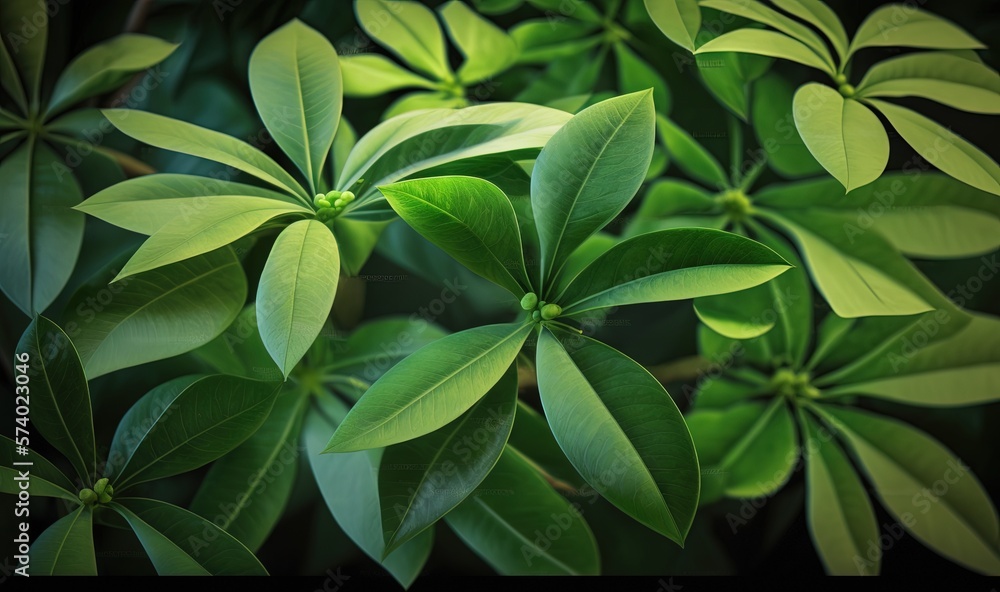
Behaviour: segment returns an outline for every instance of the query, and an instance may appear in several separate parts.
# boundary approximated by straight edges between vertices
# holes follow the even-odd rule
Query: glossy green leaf
[[[90,394],[86,376],[77,351],[69,337],[59,326],[43,316],[38,316],[31,322],[18,343],[17,352],[28,354],[27,364],[31,390],[24,390],[30,399],[30,418],[32,426],[47,442],[68,458],[82,481],[88,484],[96,480],[96,445]]]
[[[87,507],[82,506],[57,521],[40,534],[30,548],[30,560],[29,575],[74,576],[98,575],[93,537],[93,511]]]
[[[643,0],[650,17],[663,34],[673,42],[689,51],[695,51],[695,40],[701,26],[702,19],[700,9],[696,0]]]
[[[260,333],[267,350],[286,378],[315,340],[328,316],[336,293],[339,279],[340,257],[336,239],[324,224],[315,220],[303,220],[286,227],[275,242],[262,272],[257,294],[257,316]]]
[[[841,62],[845,61],[849,44],[848,37],[843,25],[834,11],[825,3],[820,0],[771,0],[777,7],[811,24],[823,33],[831,42]]]
[[[20,110],[20,113],[25,114],[29,113],[29,101],[15,63],[5,43],[0,40],[0,81],[0,85],[15,102]],[[1,19],[9,14],[5,11],[4,15],[0,15]]]
[[[508,446],[481,488],[446,516],[447,523],[467,545],[502,575],[597,575],[600,570],[599,554],[596,542],[577,505],[570,504],[550,487],[519,452]],[[559,536],[545,534],[557,531]]]
[[[415,91],[404,95],[390,105],[383,114],[382,119],[389,120],[407,112],[431,109],[457,109],[469,106],[469,101],[463,96],[456,96],[450,92],[440,91]]]
[[[877,542],[873,547],[869,543],[879,541],[880,534],[873,507],[863,484],[848,458],[829,431],[800,411],[799,416],[805,439],[807,497],[806,508],[809,531],[828,575],[879,575],[882,547]]]
[[[109,285],[114,273],[99,273],[72,297],[66,309],[75,314],[65,325],[75,344],[90,379],[117,370],[185,353],[210,341],[223,332],[236,317],[246,300],[246,279],[239,261],[230,247],[132,277]]]
[[[658,115],[656,120],[658,133],[674,163],[687,175],[699,181],[712,188],[721,189],[729,185],[729,179],[722,166],[712,154],[694,139],[683,129],[664,116]]]
[[[159,575],[223,575],[264,576],[269,574],[249,549],[232,536],[208,520],[179,507],[162,501],[140,498],[117,498],[110,506],[124,517],[137,536]]]
[[[326,372],[338,375],[356,376],[370,382],[374,382],[391,367],[422,347],[447,335],[446,331],[418,316],[410,318],[387,316],[366,322],[355,329],[342,345],[336,349],[332,363],[324,368]]]
[[[826,72],[832,72],[832,68],[818,55],[811,49],[801,42],[784,34],[767,30],[744,28],[725,33],[701,45],[694,53],[699,54],[717,52],[736,52],[760,55],[793,61]]]
[[[735,339],[752,339],[763,335],[771,330],[775,325],[776,318],[761,316],[746,317],[749,308],[754,311],[762,312],[769,309],[767,304],[762,307],[755,305],[745,306],[747,297],[762,293],[766,299],[767,291],[761,292],[752,288],[748,290],[721,295],[705,297],[696,299],[694,303],[694,309],[700,321],[719,334]]]
[[[540,397],[554,435],[568,458],[593,488],[623,511],[644,525],[680,544],[687,536],[697,505],[700,473],[693,442],[679,410],[659,382],[640,365],[611,347],[581,335],[561,333],[557,337],[546,328],[539,336],[536,362]]]
[[[15,441],[5,436],[0,436],[0,492],[16,495],[21,491],[20,483],[27,480],[28,492],[32,496],[61,498],[73,502],[78,502],[77,488],[63,472],[33,449],[28,448],[28,454],[20,454]],[[21,471],[29,471],[30,479],[19,479]],[[31,466],[17,466],[17,462],[30,462]],[[24,435],[19,432],[17,436]]]
[[[544,64],[559,58],[582,54],[600,43],[600,37],[590,35],[598,29],[592,24],[574,20],[558,20],[544,18],[521,21],[510,29],[510,34],[518,46],[519,50],[518,63]]]
[[[4,33],[3,46],[10,44],[10,58],[24,86],[26,94],[32,106],[39,107],[40,90],[48,40],[49,14],[47,7],[40,7],[35,0],[12,0],[6,3],[5,10],[0,15],[0,28]]]
[[[770,389],[766,378],[756,373],[756,371],[752,371],[754,380],[746,380],[732,373],[714,378],[708,375],[700,381],[692,403],[692,407],[699,410],[710,409],[719,409],[748,400],[759,395],[763,395]]]
[[[924,544],[953,561],[976,571],[992,575],[1000,574],[1000,557],[997,513],[988,495],[970,469],[939,443],[923,433],[901,422],[866,412],[824,405],[822,416],[833,424],[840,436],[846,439],[883,504],[908,531]]]
[[[874,11],[861,23],[852,41],[848,52],[849,56],[860,49],[867,47],[914,47],[934,49],[983,49],[985,46],[958,26],[940,17],[910,5],[902,4],[889,4]]]
[[[379,96],[399,89],[413,87],[435,89],[434,83],[405,69],[383,56],[375,54],[340,56],[339,61],[343,79],[344,95],[351,97],[362,97]]]
[[[637,220],[652,220],[672,217],[690,213],[710,213],[718,208],[717,203],[707,190],[690,183],[673,179],[662,179],[651,185],[646,192],[635,216]]]
[[[955,108],[977,113],[1000,114],[1000,78],[996,71],[981,63],[943,52],[924,52],[906,55],[880,62],[867,71],[857,89],[858,97],[894,97],[915,96],[929,99]]]
[[[164,60],[176,49],[177,45],[152,36],[126,33],[89,48],[68,64],[57,80],[47,110],[49,117],[84,99],[116,89],[124,83],[135,73],[153,66]]]
[[[513,363],[497,384],[475,404],[457,419],[440,429],[414,440],[388,447],[383,454],[379,471],[379,490],[383,536],[387,555],[432,525],[468,497],[490,473],[504,449],[513,424],[517,394],[517,367]]]
[[[564,313],[573,314],[611,306],[686,299],[746,289],[771,279],[788,269],[788,263],[770,249],[738,235],[704,228],[681,228],[647,233],[620,242],[598,258],[579,274],[559,297],[552,300],[563,306]]]
[[[582,111],[551,137],[537,158],[531,177],[531,200],[535,223],[540,239],[543,283],[546,287],[552,285],[568,255],[589,236],[609,222],[625,208],[643,182],[652,156],[655,128],[655,115],[651,91],[622,96],[599,103]]]
[[[387,47],[401,59],[415,69],[432,76],[438,80],[448,80],[453,76],[447,60],[443,34],[433,11],[421,4],[416,2],[389,0],[356,0],[357,19],[366,33]]]
[[[289,196],[250,185],[192,175],[162,173],[143,176],[120,182],[93,195],[74,208],[112,224],[141,234],[152,235],[172,220],[184,216],[190,224],[194,219],[203,217],[216,199],[248,206],[256,201],[252,199],[245,202],[236,201],[229,198],[266,198],[274,201],[273,207],[288,207],[295,202]]]
[[[300,455],[299,444],[303,414],[308,400],[300,390],[286,389],[278,395],[270,414],[257,431],[238,447],[215,462],[203,480],[190,506],[192,512],[206,518],[244,544],[252,551],[259,549],[281,517],[292,491]]]
[[[300,169],[314,192],[319,183],[324,165],[340,120],[342,101],[341,73],[336,51],[323,35],[296,18],[263,39],[256,47],[249,60],[249,83],[254,102],[267,129],[278,145]]]
[[[810,176],[823,172],[823,168],[810,153],[795,125],[793,106],[794,86],[777,73],[769,73],[758,80],[753,86],[754,98],[751,105],[751,122],[759,143],[767,155],[768,165],[783,177],[797,177]]]
[[[751,83],[769,70],[774,60],[769,57],[747,53],[725,52],[716,52],[698,57],[695,61],[700,77],[709,91],[725,106],[741,119],[747,121],[750,109]]]
[[[111,445],[106,472],[118,492],[131,485],[174,475],[196,469],[228,453],[252,435],[264,422],[273,406],[278,389],[275,384],[224,375],[196,376],[178,377],[153,389],[137,401],[122,418]]]
[[[413,439],[439,429],[454,420],[471,407],[499,381],[519,352],[533,325],[501,324],[478,327],[453,334],[433,342],[403,360],[373,384],[340,425],[324,452],[347,452],[385,446]]]
[[[509,446],[517,449],[527,461],[553,485],[557,484],[566,490],[576,490],[585,482],[562,451],[554,437],[546,419],[537,411],[518,399],[515,421],[508,442]]]
[[[796,91],[793,102],[793,111],[796,126],[805,144],[817,161],[849,191],[873,181],[883,172],[888,161],[889,149],[888,137],[882,124],[872,111],[854,99],[846,99],[836,90],[823,84],[811,83],[802,86]]]
[[[83,240],[84,216],[70,209],[81,201],[81,190],[74,177],[64,166],[61,158],[43,143],[32,140],[5,155],[0,166],[0,183],[5,189],[4,214],[0,219],[0,236],[3,240],[5,264],[0,269],[0,290],[28,316],[42,312],[56,299],[72,273]]]
[[[643,91],[652,87],[655,108],[660,114],[669,112],[671,105],[671,96],[666,82],[660,74],[647,62],[636,53],[624,42],[618,42],[613,45],[614,52],[617,60],[618,80],[618,89],[620,93],[625,94]]]
[[[874,107],[884,115],[904,140],[921,156],[946,174],[981,190],[1000,195],[1000,167],[994,159],[981,150],[943,126],[907,108],[873,99],[865,99]]]
[[[378,188],[402,219],[421,234],[475,273],[500,285],[519,297],[531,289],[525,266],[517,218],[509,199],[499,188],[487,181],[477,178],[456,176],[410,180]]]
[[[445,24],[449,35],[466,59],[456,73],[460,82],[467,85],[487,79],[505,70],[516,61],[518,53],[517,44],[508,34],[458,0],[452,0],[438,9]]]
[[[101,112],[121,133],[152,146],[218,162],[249,174],[289,193],[306,199],[310,197],[293,178],[271,158],[253,146],[228,135],[175,119],[143,111],[124,109],[105,109]]]
[[[216,338],[191,352],[208,364],[214,372],[267,381],[281,381],[284,375],[274,362],[263,343],[258,327],[255,304],[250,304],[243,309],[229,327]]]

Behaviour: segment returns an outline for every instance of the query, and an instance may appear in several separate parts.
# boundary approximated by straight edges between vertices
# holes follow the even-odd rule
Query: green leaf
[[[767,304],[762,307],[757,305],[758,298],[754,298],[755,304],[746,306],[747,299],[761,294],[766,296],[770,289],[765,287],[763,291],[752,288],[750,290],[699,298],[694,301],[694,309],[700,321],[721,335],[734,339],[751,339],[762,336],[774,328],[776,319],[762,316],[746,317],[747,311],[762,312],[769,309]]]
[[[243,309],[229,327],[216,338],[195,350],[191,353],[205,362],[216,372],[260,380],[279,381],[283,379],[283,375],[270,356],[260,336],[256,314],[256,305],[252,303]]]
[[[90,508],[82,506],[57,521],[40,534],[30,549],[30,575],[69,576],[98,575],[93,537],[93,513]]]
[[[447,523],[467,545],[502,575],[597,575],[601,568],[596,540],[578,508],[554,491],[519,452],[508,446],[480,489],[446,516]],[[546,535],[556,529],[558,536]]]
[[[609,99],[583,110],[552,136],[537,158],[531,177],[531,204],[540,241],[543,290],[554,283],[565,260],[576,247],[620,213],[633,197],[643,181],[651,159],[655,132],[655,115],[651,91],[646,91]]]
[[[249,59],[249,83],[254,102],[267,129],[278,145],[300,169],[309,183],[311,192],[315,192],[320,182],[323,167],[332,144],[341,115],[342,99],[341,73],[336,51],[324,36],[296,18],[265,37],[257,46]]]
[[[362,551],[385,568],[404,588],[408,588],[420,573],[430,554],[433,543],[433,530],[429,528],[383,560],[384,550],[378,488],[378,474],[383,448],[335,455],[322,454],[330,433],[344,417],[347,412],[342,403],[330,396],[315,399],[316,407],[307,414],[304,425],[303,442],[316,483],[328,508],[340,527]]]
[[[865,100],[882,113],[905,141],[920,155],[943,172],[965,183],[987,192],[1000,195],[1000,166],[987,154],[948,129],[913,111],[900,106],[873,99]]]
[[[914,47],[934,49],[986,49],[984,45],[956,25],[938,16],[906,4],[890,4],[873,11],[859,27],[850,45],[848,56],[865,47]]]
[[[264,576],[268,575],[264,567],[249,549],[232,536],[208,520],[179,507],[162,501],[140,498],[123,498],[111,503],[111,507],[124,517],[139,539],[159,575],[241,575]]]
[[[138,34],[122,34],[89,48],[69,63],[56,82],[47,110],[47,115],[50,116],[84,99],[114,90],[123,84],[135,73],[153,66],[167,58],[179,46],[157,38]]]
[[[829,575],[879,575],[882,548],[878,543],[880,534],[873,507],[864,486],[848,458],[829,431],[799,410],[799,416],[805,437],[806,454],[806,507],[809,530],[815,547]],[[876,554],[872,559],[870,542],[875,543]]]
[[[98,274],[71,297],[66,309],[75,312],[74,320],[66,323],[66,330],[71,335],[90,379],[121,369],[186,353],[212,340],[230,326],[246,301],[246,279],[239,260],[231,248],[226,248],[109,284],[114,272]]]
[[[19,453],[15,441],[5,436],[0,436],[0,492],[16,495],[21,491],[19,478],[19,470],[27,470],[31,473],[28,481],[28,492],[32,496],[61,498],[75,503],[79,502],[76,486],[63,472],[33,449],[29,449],[26,455]],[[30,462],[30,467],[21,468],[13,463]]]
[[[479,15],[465,4],[456,0],[452,0],[438,9],[445,24],[449,35],[466,60],[457,71],[458,80],[463,84],[468,85],[490,78],[502,72],[515,63],[518,56],[518,45],[507,33]]]
[[[658,133],[674,163],[687,175],[714,189],[721,189],[729,185],[729,180],[722,166],[712,154],[694,139],[684,130],[665,116],[657,115],[656,121]]]
[[[696,510],[700,483],[698,461],[691,436],[677,407],[660,383],[640,365],[611,347],[581,335],[560,334],[556,336],[547,329],[539,334],[536,362],[540,397],[553,433],[567,457],[590,485],[613,504],[644,525],[682,545],[687,535]]]
[[[266,348],[286,378],[316,339],[330,313],[339,280],[340,257],[337,242],[328,228],[318,220],[302,220],[291,225],[282,231],[272,248],[262,272],[257,294],[257,316],[260,333]]]
[[[768,71],[773,63],[773,58],[746,53],[718,52],[694,61],[700,76],[709,91],[726,107],[746,123],[750,109],[751,83]]]
[[[515,421],[508,441],[509,447],[529,452],[520,454],[528,462],[551,483],[558,483],[564,490],[576,490],[585,482],[562,451],[554,437],[547,421],[540,413],[520,400],[518,400]]]
[[[253,146],[228,135],[175,119],[143,111],[124,109],[105,109],[101,112],[122,133],[139,141],[156,147],[218,162],[249,174],[304,200],[310,199],[303,188],[271,158]]]
[[[291,214],[312,215],[311,210],[301,206],[277,201],[272,199],[243,196],[222,197],[217,196],[208,200],[192,199],[192,206],[167,222],[148,238],[129,260],[112,282],[140,273],[155,269],[221,248],[253,232],[271,219]]]
[[[286,207],[298,203],[286,195],[249,185],[199,176],[176,174],[153,174],[126,180],[100,191],[74,208],[125,229],[152,236],[169,222],[179,217],[189,220],[203,216],[205,208],[212,208],[214,200],[243,205],[255,203],[252,199],[238,202],[233,199],[264,198],[272,200],[272,207]],[[304,209],[295,206],[296,211]]]
[[[345,118],[342,118],[337,130],[333,143],[330,156],[332,165],[334,185],[339,181],[343,174],[343,169],[350,152],[354,147],[357,141],[357,136],[355,130]]]
[[[154,388],[136,402],[122,418],[111,445],[106,472],[119,492],[129,486],[194,470],[228,453],[256,432],[268,416],[273,405],[278,389],[275,384],[222,375],[207,376],[187,376],[174,379]]]
[[[43,316],[37,316],[28,327],[18,343],[17,351],[28,355],[27,365],[30,382],[30,419],[34,428],[47,442],[68,458],[82,481],[88,485],[96,479],[96,445],[89,387],[80,358],[69,336],[57,325]]]
[[[671,179],[661,179],[650,186],[644,196],[635,217],[636,219],[651,220],[667,218],[689,213],[709,213],[718,209],[717,203],[707,191],[688,182]]]
[[[592,24],[574,20],[561,20],[542,18],[521,21],[510,29],[510,34],[518,46],[519,50],[518,62],[523,64],[532,63],[544,64],[564,57],[578,55],[586,52],[601,41],[600,36],[589,36],[598,29]]]
[[[811,49],[800,41],[781,33],[765,30],[746,28],[725,33],[707,42],[694,51],[696,55],[704,53],[719,52],[732,52],[747,53],[789,60],[795,62],[833,74],[833,68]]]
[[[4,33],[3,45],[10,44],[10,58],[24,84],[31,106],[35,108],[39,107],[41,80],[45,61],[48,36],[49,15],[47,6],[40,7],[35,0],[12,0],[6,3],[5,9],[0,16],[0,28]]]
[[[771,0],[777,7],[811,24],[823,33],[831,42],[839,58],[841,63],[846,62],[849,43],[847,34],[839,18],[832,9],[820,0]]]
[[[700,9],[696,0],[644,0],[645,7],[654,23],[666,37],[676,44],[692,52],[695,52],[695,40],[700,29],[702,19]]]
[[[434,83],[405,69],[383,56],[375,54],[340,56],[339,61],[343,79],[344,96],[353,97],[368,97],[381,95],[404,88],[416,87],[432,89],[436,88]]]
[[[901,422],[866,412],[837,407],[822,406],[820,413],[849,444],[881,501],[891,514],[919,540],[938,553],[959,564],[979,572],[992,575],[1000,574],[1000,557],[997,513],[988,495],[970,469],[939,443],[925,434]]]
[[[788,263],[770,249],[746,238],[726,232],[702,228],[680,228],[647,233],[620,242],[598,258],[579,274],[559,297],[552,300],[562,305],[565,314],[574,314],[612,306],[685,299],[742,290],[768,281],[788,269]]]
[[[876,115],[858,101],[846,99],[835,89],[819,83],[810,83],[800,87],[794,95],[793,108],[795,123],[803,141],[817,161],[849,191],[873,181],[883,172],[888,161],[889,149],[888,136]]]
[[[857,88],[857,96],[862,97],[894,97],[915,96],[929,99],[955,108],[977,113],[1000,114],[1000,77],[997,72],[984,64],[942,52],[924,52],[902,56],[877,63],[867,72]]]
[[[743,376],[733,373],[716,378],[706,377],[701,380],[692,402],[692,407],[698,410],[726,408],[733,404],[743,402],[757,396],[766,394],[770,389],[767,378],[759,374],[754,370],[750,370],[753,380],[745,380]],[[689,414],[687,418],[690,425],[693,414]],[[699,333],[705,334],[704,330]]]
[[[457,109],[469,106],[469,101],[463,96],[456,96],[449,92],[441,91],[416,91],[404,95],[390,105],[383,114],[382,119],[387,121],[407,112],[431,109]]]
[[[408,442],[388,447],[383,454],[379,471],[379,490],[383,536],[387,555],[432,525],[467,498],[488,475],[502,453],[512,428],[517,398],[517,363],[511,365],[497,384],[472,407],[457,419],[437,431]]]
[[[303,415],[308,400],[302,391],[287,389],[278,395],[270,414],[257,431],[238,447],[215,462],[203,480],[190,506],[191,511],[206,518],[244,544],[252,551],[259,549],[281,517],[293,489],[300,452],[299,445]]]
[[[401,59],[415,69],[431,76],[438,80],[449,81],[453,76],[447,60],[444,38],[433,11],[418,2],[386,0],[357,0],[356,7],[358,21],[367,34],[387,47]]]
[[[519,297],[532,289],[525,266],[517,218],[509,199],[499,188],[487,181],[478,178],[453,176],[412,180],[379,187],[379,189],[402,219],[425,237],[475,273],[505,288]]]
[[[17,67],[4,42],[0,39],[0,80],[2,87],[15,102],[20,109],[21,114],[29,114],[29,103],[20,77],[17,71]],[[8,14],[6,11],[0,18]]]
[[[799,177],[815,175],[824,170],[808,150],[795,126],[793,106],[794,86],[777,73],[769,73],[758,80],[753,86],[754,98],[751,105],[751,122],[761,147],[766,151],[768,163],[776,172],[785,177]]]
[[[446,331],[418,316],[405,318],[388,316],[366,322],[357,328],[338,349],[332,363],[324,367],[325,372],[333,374],[358,377],[369,382],[374,382],[392,366],[424,346],[447,335]]]
[[[666,82],[656,70],[623,42],[616,42],[613,46],[618,68],[618,89],[620,93],[625,94],[642,91],[652,88],[655,108],[660,114],[669,112],[671,105],[671,96]]]
[[[457,418],[485,395],[502,377],[519,352],[533,325],[500,324],[474,328],[447,336],[431,343],[403,360],[373,384],[340,425],[323,452],[347,452],[385,446],[414,439],[439,429]]]
[[[5,154],[0,167],[0,183],[5,189],[4,214],[0,219],[0,236],[3,240],[5,263],[0,270],[0,290],[28,316],[42,312],[56,299],[72,273],[83,240],[84,216],[70,209],[81,201],[81,191],[73,175],[66,171],[61,158],[43,143],[31,139],[11,153]]]

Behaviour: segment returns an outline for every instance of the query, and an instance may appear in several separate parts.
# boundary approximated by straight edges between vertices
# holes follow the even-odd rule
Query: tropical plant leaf
[[[89,507],[80,506],[74,511],[58,520],[39,535],[30,549],[30,575],[74,576],[87,575],[98,576],[93,537],[93,512]]]

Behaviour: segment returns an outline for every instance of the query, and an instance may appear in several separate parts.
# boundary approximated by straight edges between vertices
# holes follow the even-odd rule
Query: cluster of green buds
[[[836,74],[835,81],[838,86],[838,90],[843,97],[850,98],[854,96],[856,88],[847,82],[847,77],[843,74]]]
[[[809,372],[796,372],[789,368],[781,368],[775,372],[771,380],[771,386],[778,395],[790,398],[799,398],[803,397],[813,399],[820,397],[820,390],[810,384],[811,378]]]
[[[334,190],[324,194],[317,194],[314,199],[314,204],[317,209],[317,218],[321,221],[329,224],[337,216],[342,212],[345,207],[353,201],[356,197],[354,193],[350,191],[338,191]]]
[[[716,200],[722,207],[728,217],[735,222],[743,221],[749,214],[752,208],[752,201],[741,189],[730,189],[717,196]]]
[[[80,491],[78,496],[81,502],[88,506],[93,506],[99,504],[106,504],[112,501],[113,492],[113,488],[110,484],[108,478],[102,478],[95,483],[93,489],[85,488]]]
[[[562,308],[557,304],[540,301],[537,295],[533,292],[528,292],[521,300],[520,304],[522,309],[530,312],[533,321],[538,322],[545,320],[552,320],[558,317],[562,314]]]

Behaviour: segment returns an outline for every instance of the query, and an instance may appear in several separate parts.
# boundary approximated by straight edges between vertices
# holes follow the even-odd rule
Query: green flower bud
[[[842,85],[847,83],[847,78],[844,74],[840,73],[842,74],[837,74],[834,79],[835,81],[838,85]]]
[[[521,300],[520,305],[522,309],[527,311],[535,309],[538,303],[538,297],[534,292],[530,292],[525,294]]]
[[[330,208],[331,206],[331,202],[326,199],[320,199],[316,202],[318,207],[323,208]]]
[[[554,319],[558,317],[562,314],[562,309],[560,305],[554,304],[545,304],[541,309],[541,315],[542,319],[546,320],[550,320]]]
[[[354,193],[350,191],[346,191],[341,194],[340,199],[344,201],[345,204],[351,203],[356,197]]]
[[[316,194],[314,198],[314,206],[315,204],[318,208],[320,200],[322,200],[326,197],[322,194]]]
[[[102,504],[106,504],[111,502],[112,498],[111,494],[110,494],[106,492],[99,494],[98,501]]]
[[[333,207],[339,208],[343,208],[343,206],[345,206],[347,202],[345,202],[343,198],[339,198],[333,202]]]
[[[536,310],[532,312],[532,319],[537,322],[541,320],[541,312],[537,310]]]
[[[86,505],[92,505],[97,503],[99,498],[98,494],[89,488],[85,488],[80,491],[78,495],[80,501]]]
[[[325,195],[326,199],[331,202],[341,197],[343,192],[336,190],[332,190]]]
[[[100,478],[95,484],[93,488],[95,492],[99,494],[104,492],[109,486],[109,478]]]
[[[855,93],[855,87],[849,84],[841,84],[838,89],[840,93],[843,96],[847,98],[853,97]]]

